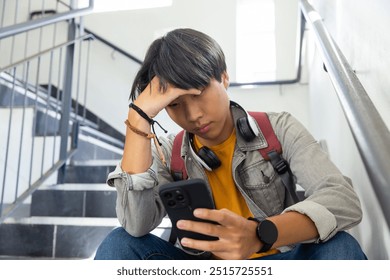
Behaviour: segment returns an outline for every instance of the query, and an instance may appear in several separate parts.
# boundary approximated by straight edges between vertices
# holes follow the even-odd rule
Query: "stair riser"
[[[76,166],[68,165],[66,169],[66,175],[64,183],[106,183],[107,175],[115,169],[115,166]]]
[[[93,258],[96,249],[101,242],[114,227],[94,226],[78,226],[52,225],[0,224],[0,256],[6,256],[10,259],[17,258],[33,258],[37,257],[42,258],[74,258],[78,259]]]
[[[116,217],[115,207],[116,199],[116,191],[80,191],[58,190],[38,190],[32,194],[31,211],[31,216],[46,216],[69,217]]]

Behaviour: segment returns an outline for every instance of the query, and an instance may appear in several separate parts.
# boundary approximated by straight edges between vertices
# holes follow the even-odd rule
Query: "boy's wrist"
[[[129,120],[129,122],[133,124],[138,127],[138,126],[141,128],[146,129],[149,131],[151,131],[151,126],[148,122],[148,121],[143,118],[136,112],[133,109],[129,108],[127,119]]]
[[[278,230],[275,224],[271,221],[266,219],[261,221],[261,220],[254,218],[248,218],[251,220],[257,221],[258,223],[256,230],[256,234],[259,240],[262,244],[261,248],[260,249],[257,253],[262,253],[267,251],[271,249],[276,241],[278,237]]]

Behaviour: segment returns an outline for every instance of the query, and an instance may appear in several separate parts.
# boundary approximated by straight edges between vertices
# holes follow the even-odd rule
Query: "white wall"
[[[390,65],[390,58],[388,54],[390,47],[390,38],[387,31],[390,21],[388,14],[390,10],[390,2],[386,0],[374,0],[370,1],[356,0],[314,0],[313,5],[323,18],[325,25],[351,65],[388,127],[390,127],[390,82],[387,69]],[[360,242],[368,257],[372,259],[390,259],[390,233],[385,221],[377,199],[364,168],[359,154],[333,88],[327,75],[323,70],[318,54],[314,54],[310,69],[310,128],[317,138],[326,139],[331,157],[346,175],[352,178],[356,190],[360,196],[364,213],[362,223],[352,231]]]
[[[234,59],[229,59],[234,54],[230,46],[234,46],[235,42],[234,33],[229,31],[235,29],[234,12],[234,6],[226,4],[225,0],[209,1],[194,1],[190,0],[174,1],[172,7],[153,9],[113,12],[95,14],[85,17],[85,26],[104,38],[120,47],[136,57],[143,60],[147,49],[153,40],[172,29],[180,27],[191,27],[206,32],[217,40],[222,46],[229,61],[229,67],[234,67]],[[112,125],[119,131],[125,132],[125,127],[123,123],[128,111],[127,102],[135,73],[139,66],[132,64],[127,70],[122,67],[118,67],[122,60],[127,60],[120,56],[114,62],[110,57],[110,50],[102,46],[102,51],[92,54],[100,62],[95,64],[91,58],[93,77],[104,83],[91,83],[92,93],[98,93],[112,97],[107,101],[89,99],[88,106],[99,114],[104,120]],[[169,132],[179,129],[168,120],[167,116],[164,112],[157,117],[168,128]],[[114,79],[106,73],[107,69],[111,74],[115,71]],[[220,22],[224,22],[223,30],[228,32],[221,32]],[[205,7],[213,16],[205,15]],[[220,20],[226,17],[234,20],[231,21]],[[121,77],[121,82],[117,82],[116,75]],[[109,69],[103,68],[110,65]]]
[[[235,81],[236,47],[236,0],[173,0],[173,6],[163,8],[103,13],[89,15],[85,19],[85,26],[138,58],[142,60],[148,47],[153,40],[172,29],[180,27],[188,27],[200,30],[208,34],[218,41],[225,53],[231,82]],[[101,116],[106,121],[120,131],[125,131],[123,121],[127,111],[126,104],[133,78],[138,67],[134,64],[125,69],[122,65],[125,58],[118,55],[115,60],[110,58],[111,50],[100,47],[101,51],[93,53],[91,60],[93,74],[91,79],[100,81],[103,83],[90,83],[89,95],[109,95],[110,99],[103,103],[95,98],[88,98],[88,107]],[[294,79],[296,74],[295,55],[295,46],[298,8],[297,4],[298,0],[275,0],[275,5],[278,17],[276,23],[277,55],[279,61],[277,79]],[[162,113],[158,118],[163,120],[170,129],[174,131],[178,128],[167,120],[166,114]],[[240,103],[238,89],[231,90],[236,93],[236,101]],[[115,72],[119,79],[107,75],[107,70],[111,73]],[[278,94],[274,102],[266,102],[270,104],[280,104]],[[243,99],[247,97],[248,90],[244,90]],[[289,91],[287,86],[284,91]],[[118,82],[122,78],[122,83]]]
[[[271,111],[276,112],[287,111],[294,115],[298,119],[306,126],[308,126],[309,120],[309,109],[308,86],[304,84],[294,84],[290,85],[268,86],[249,88],[229,88],[229,95],[232,100],[236,101],[247,110],[252,111]]]

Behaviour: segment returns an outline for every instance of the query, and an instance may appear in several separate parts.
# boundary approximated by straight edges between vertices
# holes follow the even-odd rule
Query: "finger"
[[[185,90],[181,90],[180,95],[200,95],[202,92],[202,90],[194,88],[192,88]]]
[[[199,250],[204,251],[212,252],[214,254],[229,253],[227,252],[234,253],[234,248],[238,246],[236,244],[232,244],[230,240],[229,239],[207,240],[202,240],[194,239],[186,237],[183,237],[180,241],[180,242],[183,246]]]
[[[194,88],[186,89],[181,89],[168,84],[167,90],[166,90],[165,94],[168,95],[173,96],[175,99],[185,95],[200,95],[202,92],[202,90]]]
[[[214,241],[209,241],[199,240],[188,238],[184,237],[186,238],[182,238],[180,242],[182,246],[184,246],[190,248],[196,249],[201,251],[216,252],[220,250],[221,249],[218,248],[222,246],[218,245],[219,241],[218,240]]]
[[[217,237],[219,236],[219,232],[218,225],[207,222],[200,222],[188,220],[179,220],[176,225],[179,229],[193,232],[200,233],[206,235]]]
[[[219,238],[218,233],[217,225],[204,222],[198,222],[187,220],[179,220],[177,223],[177,227],[182,230],[194,232],[199,233],[204,235],[213,236]],[[193,239],[184,237],[180,241],[183,246],[199,250],[206,251],[213,251],[217,250],[220,246],[216,242],[219,240],[213,241],[209,241]]]
[[[194,88],[187,89],[183,89],[176,87],[173,85],[169,83],[167,83],[165,90],[161,87],[160,80],[159,76],[154,76],[153,78],[148,85],[150,91],[151,90],[152,90],[156,93],[172,95],[178,97],[182,95],[186,95],[190,94],[195,95],[200,95],[202,92],[202,90]]]
[[[242,217],[226,209],[215,210],[215,209],[198,208],[194,210],[194,216],[201,219],[208,220],[215,222],[221,225],[227,226],[232,225],[234,224],[238,217]]]

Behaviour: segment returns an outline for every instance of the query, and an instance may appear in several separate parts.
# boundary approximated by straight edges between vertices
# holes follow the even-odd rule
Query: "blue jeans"
[[[186,253],[172,244],[152,234],[148,234],[142,237],[134,237],[128,234],[123,228],[120,227],[115,229],[103,240],[98,249],[95,256],[95,260],[183,260],[204,259],[206,256],[195,256]],[[316,244],[312,243],[308,244],[299,244],[292,250],[287,252],[266,256],[258,259],[277,260],[303,260],[307,259],[324,260],[334,260],[338,259],[357,260],[367,259],[360,246],[356,240],[349,234],[345,232],[339,232],[331,239],[324,243]]]

